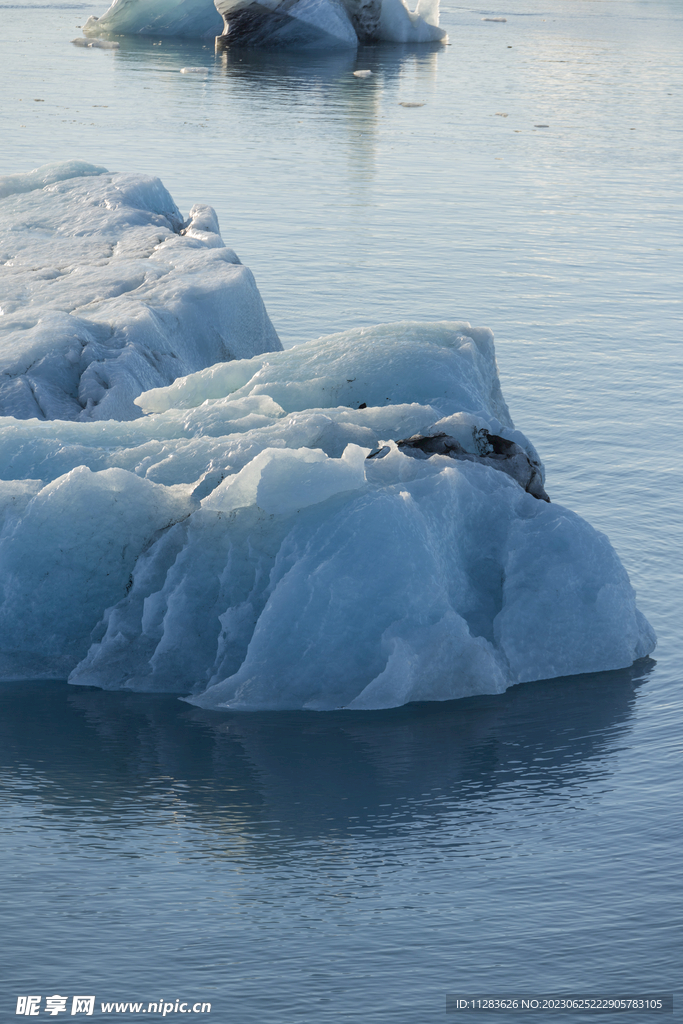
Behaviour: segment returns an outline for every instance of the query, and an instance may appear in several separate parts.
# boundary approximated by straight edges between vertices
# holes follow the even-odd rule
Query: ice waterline
[[[73,163],[0,179],[4,274],[0,331],[3,380],[0,448],[4,470],[0,488],[0,672],[5,678],[70,676],[70,682],[114,689],[176,692],[205,708],[378,708],[501,691],[518,682],[625,667],[654,649],[654,632],[637,609],[628,576],[606,537],[561,505],[543,501],[543,467],[531,442],[513,426],[500,386],[491,331],[460,322],[389,324],[343,332],[282,352],[250,274],[221,240],[213,210],[200,207],[185,221],[159,180]]]

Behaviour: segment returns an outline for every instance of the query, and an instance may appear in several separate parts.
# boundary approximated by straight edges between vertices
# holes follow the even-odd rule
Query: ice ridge
[[[110,173],[99,167],[74,161],[0,179],[0,264],[3,268],[0,290],[0,414],[17,418],[123,420],[141,415],[133,400],[142,392],[214,363],[281,348],[250,271],[223,242],[213,209],[196,204],[186,220],[158,178]]]

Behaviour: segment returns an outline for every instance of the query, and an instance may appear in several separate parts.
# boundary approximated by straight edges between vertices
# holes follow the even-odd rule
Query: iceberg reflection
[[[435,828],[462,817],[471,822],[499,792],[510,802],[517,796],[563,792],[609,770],[606,759],[628,730],[639,686],[645,681],[656,663],[646,658],[629,669],[520,685],[500,694],[438,704],[417,704],[382,712],[348,713],[265,712],[243,715],[193,710],[167,695],[126,694],[68,688],[63,684],[2,684],[0,694],[3,713],[0,728],[7,799],[31,804],[46,821],[45,828],[72,827],[74,818],[106,830],[153,829],[173,821],[191,829],[193,856],[242,857],[252,851],[267,855],[271,843],[286,838],[343,837],[376,841],[376,830],[395,835],[408,827]]]

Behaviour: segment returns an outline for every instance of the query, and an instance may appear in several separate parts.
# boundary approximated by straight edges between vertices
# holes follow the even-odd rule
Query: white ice
[[[27,677],[71,672],[71,683],[190,694],[193,702],[208,708],[373,708],[501,691],[520,681],[624,667],[653,650],[654,634],[638,610],[628,576],[606,537],[568,509],[533,498],[509,476],[489,466],[442,457],[412,459],[393,442],[416,433],[448,432],[470,451],[477,429],[485,428],[520,444],[535,459],[534,447],[512,424],[499,384],[492,335],[467,323],[405,323],[340,333],[293,349],[212,366],[138,398],[144,417],[126,422],[0,421],[0,445],[7,482],[0,489],[0,647],[4,674]],[[389,449],[384,458],[366,458],[379,444]]]
[[[22,418],[122,420],[141,415],[133,401],[141,392],[218,361],[281,348],[251,273],[222,242],[214,210],[197,204],[186,222],[159,179],[138,175],[117,175],[87,164],[70,162],[0,179],[0,308],[0,414]]]
[[[444,41],[448,38],[446,32],[439,27],[439,0],[419,0],[414,12],[401,0],[382,0],[379,28],[379,38],[383,41],[399,43],[419,43]]]
[[[82,37],[78,37],[72,40],[72,44],[84,48],[107,49],[120,49],[120,42],[104,39],[90,39]]]

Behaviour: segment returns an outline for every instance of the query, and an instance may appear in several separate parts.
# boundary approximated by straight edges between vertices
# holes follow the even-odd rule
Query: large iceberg
[[[89,16],[83,28],[85,37],[133,34],[161,37],[216,38],[221,45],[256,46],[291,48],[352,48],[360,44],[381,42],[414,43],[445,41],[448,35],[439,26],[439,0],[419,0],[414,12],[402,0],[214,0],[177,0],[115,0],[101,17]]]
[[[250,272],[222,241],[214,211],[209,206],[195,205],[186,221],[159,179],[140,175],[111,174],[100,168],[74,161],[0,178],[0,379],[0,414],[22,418],[122,420],[142,415],[134,400],[140,393],[217,362],[282,348]]]
[[[0,648],[6,677],[70,674],[70,682],[116,689],[178,692],[204,708],[374,708],[502,691],[517,682],[625,667],[654,649],[654,633],[639,611],[626,573],[607,538],[563,506],[544,500],[542,465],[530,441],[514,427],[501,391],[491,332],[468,324],[403,322],[336,334],[292,349],[216,364],[135,399],[144,416],[125,422],[0,421],[5,482],[0,487]]]

